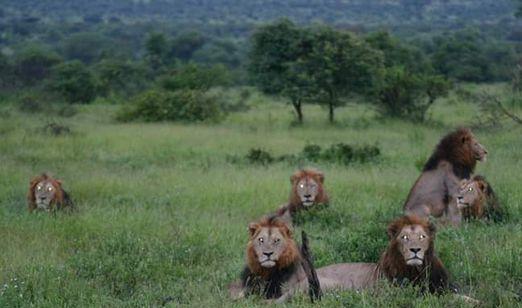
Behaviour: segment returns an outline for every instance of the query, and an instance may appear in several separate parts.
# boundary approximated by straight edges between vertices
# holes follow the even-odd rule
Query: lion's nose
[[[418,248],[410,248],[410,251],[416,254],[417,253],[422,249]]]
[[[457,196],[457,200],[460,201],[463,199],[463,196]]]
[[[39,199],[42,201],[46,200],[46,197],[40,197]]]
[[[311,195],[309,194],[303,196],[307,199],[310,199],[311,197]]]
[[[263,253],[266,257],[270,257],[273,253],[274,252],[263,252]]]

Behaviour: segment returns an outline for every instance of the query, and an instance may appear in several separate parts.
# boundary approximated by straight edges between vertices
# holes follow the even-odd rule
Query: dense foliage
[[[153,88],[175,91],[180,88],[195,89],[205,92],[220,86],[256,85],[263,92],[280,97],[292,105],[299,123],[304,119],[303,104],[319,104],[327,108],[330,121],[334,120],[334,109],[350,102],[375,103],[382,115],[422,121],[437,98],[445,95],[453,82],[494,82],[511,80],[522,49],[522,21],[515,18],[516,1],[432,1],[420,3],[413,1],[368,1],[354,0],[338,2],[294,0],[287,2],[219,0],[210,2],[161,0],[157,1],[48,1],[22,0],[5,3],[0,10],[0,94],[10,96],[29,91],[42,102],[62,100],[71,103],[87,103],[99,99],[115,103],[126,102],[137,95]],[[223,92],[212,97],[222,109]]]

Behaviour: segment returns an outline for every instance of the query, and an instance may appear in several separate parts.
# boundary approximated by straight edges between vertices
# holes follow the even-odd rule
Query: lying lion
[[[302,169],[297,171],[290,177],[291,189],[288,203],[281,207],[278,211],[278,215],[289,215],[293,217],[299,211],[311,208],[317,205],[327,205],[329,202],[329,198],[324,187],[325,175],[320,171],[311,168],[307,169]]]
[[[335,289],[339,290],[348,289],[364,289],[374,287],[380,279],[386,279],[396,284],[410,283],[421,288],[428,287],[428,292],[439,293],[446,291],[456,291],[449,283],[449,274],[441,261],[435,254],[434,242],[435,236],[435,226],[426,220],[411,216],[404,216],[391,223],[388,228],[389,244],[378,263],[347,263],[330,265],[316,270],[316,274],[321,291]],[[246,254],[247,265],[243,272],[241,282],[235,282],[229,286],[231,297],[235,299],[240,298],[253,294],[261,295],[268,299],[274,299],[278,302],[283,302],[289,299],[297,292],[301,292],[310,288],[306,273],[299,265],[300,257],[286,222],[276,217],[272,217],[257,223],[251,223],[249,227],[250,237],[247,247]],[[468,301],[475,301],[467,296],[460,296]]]
[[[477,175],[469,180],[462,180],[456,197],[458,207],[462,212],[463,217],[465,220],[476,219],[484,219],[496,221],[502,220],[504,213],[490,183],[482,175]]]
[[[35,210],[40,210],[50,212],[66,208],[70,210],[74,208],[74,205],[69,195],[62,187],[62,182],[45,173],[42,174],[31,179],[27,195],[28,209],[29,213]]]

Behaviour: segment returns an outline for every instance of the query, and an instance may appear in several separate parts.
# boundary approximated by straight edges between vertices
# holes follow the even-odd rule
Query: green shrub
[[[52,80],[50,80],[50,88],[61,95],[69,103],[81,103],[86,104],[92,102],[95,98],[97,94],[97,87],[95,79],[93,75],[83,63],[79,61],[72,61],[57,65],[53,69]]]
[[[252,164],[259,164],[266,165],[271,163],[275,161],[272,155],[266,151],[258,148],[252,148],[246,156],[247,161]]]
[[[192,122],[210,120],[215,121],[221,119],[224,114],[215,100],[201,91],[197,90],[186,90],[188,89],[171,92],[160,90],[149,90],[137,96],[130,107],[125,107],[118,116],[118,119],[123,121],[140,120],[149,122],[158,121],[185,121]]]
[[[244,162],[252,164],[260,164],[265,165],[277,162],[285,162],[293,164],[299,164],[304,161],[315,162],[327,162],[348,165],[352,163],[364,163],[375,160],[381,153],[379,146],[369,145],[362,145],[362,146],[340,143],[332,145],[323,151],[319,145],[312,144],[306,145],[300,154],[285,154],[275,157],[267,151],[257,148],[251,148],[244,158],[231,155],[227,157],[227,161],[231,163],[239,163]]]
[[[227,69],[222,65],[216,65],[209,68],[194,64],[189,64],[175,70],[164,76],[160,77],[159,82],[162,88],[166,90],[174,91],[182,89],[206,90],[216,86],[226,86],[230,84],[231,78]]]

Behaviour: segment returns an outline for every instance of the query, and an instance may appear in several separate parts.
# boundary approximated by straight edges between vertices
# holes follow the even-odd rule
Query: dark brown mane
[[[401,284],[407,282],[421,286],[428,284],[430,292],[439,292],[448,288],[448,274],[442,263],[435,254],[434,247],[434,242],[436,230],[435,226],[427,220],[422,219],[415,216],[403,216],[392,222],[388,228],[388,234],[390,241],[378,264],[379,271],[390,281]],[[425,254],[423,265],[419,267],[411,266],[407,265],[399,249],[400,242],[395,238],[404,227],[410,225],[421,225],[429,235],[430,240],[429,247]]]
[[[254,251],[252,240],[258,232],[252,234],[247,246],[247,265],[244,269],[241,276],[242,284],[248,293],[255,293],[264,295],[267,298],[276,298],[282,295],[282,286],[298,269],[301,265],[301,257],[297,246],[292,236],[292,232],[286,221],[277,215],[269,215],[260,220],[257,224],[262,228],[266,227],[271,228],[278,228],[286,239],[287,243],[287,249],[279,258],[275,267],[267,269],[260,265]]]
[[[441,161],[446,161],[452,164],[454,173],[461,178],[469,178],[476,165],[476,160],[471,150],[471,148],[465,145],[475,138],[471,131],[466,128],[460,128],[448,134],[440,140],[433,153],[424,166],[423,171],[435,170]]]

